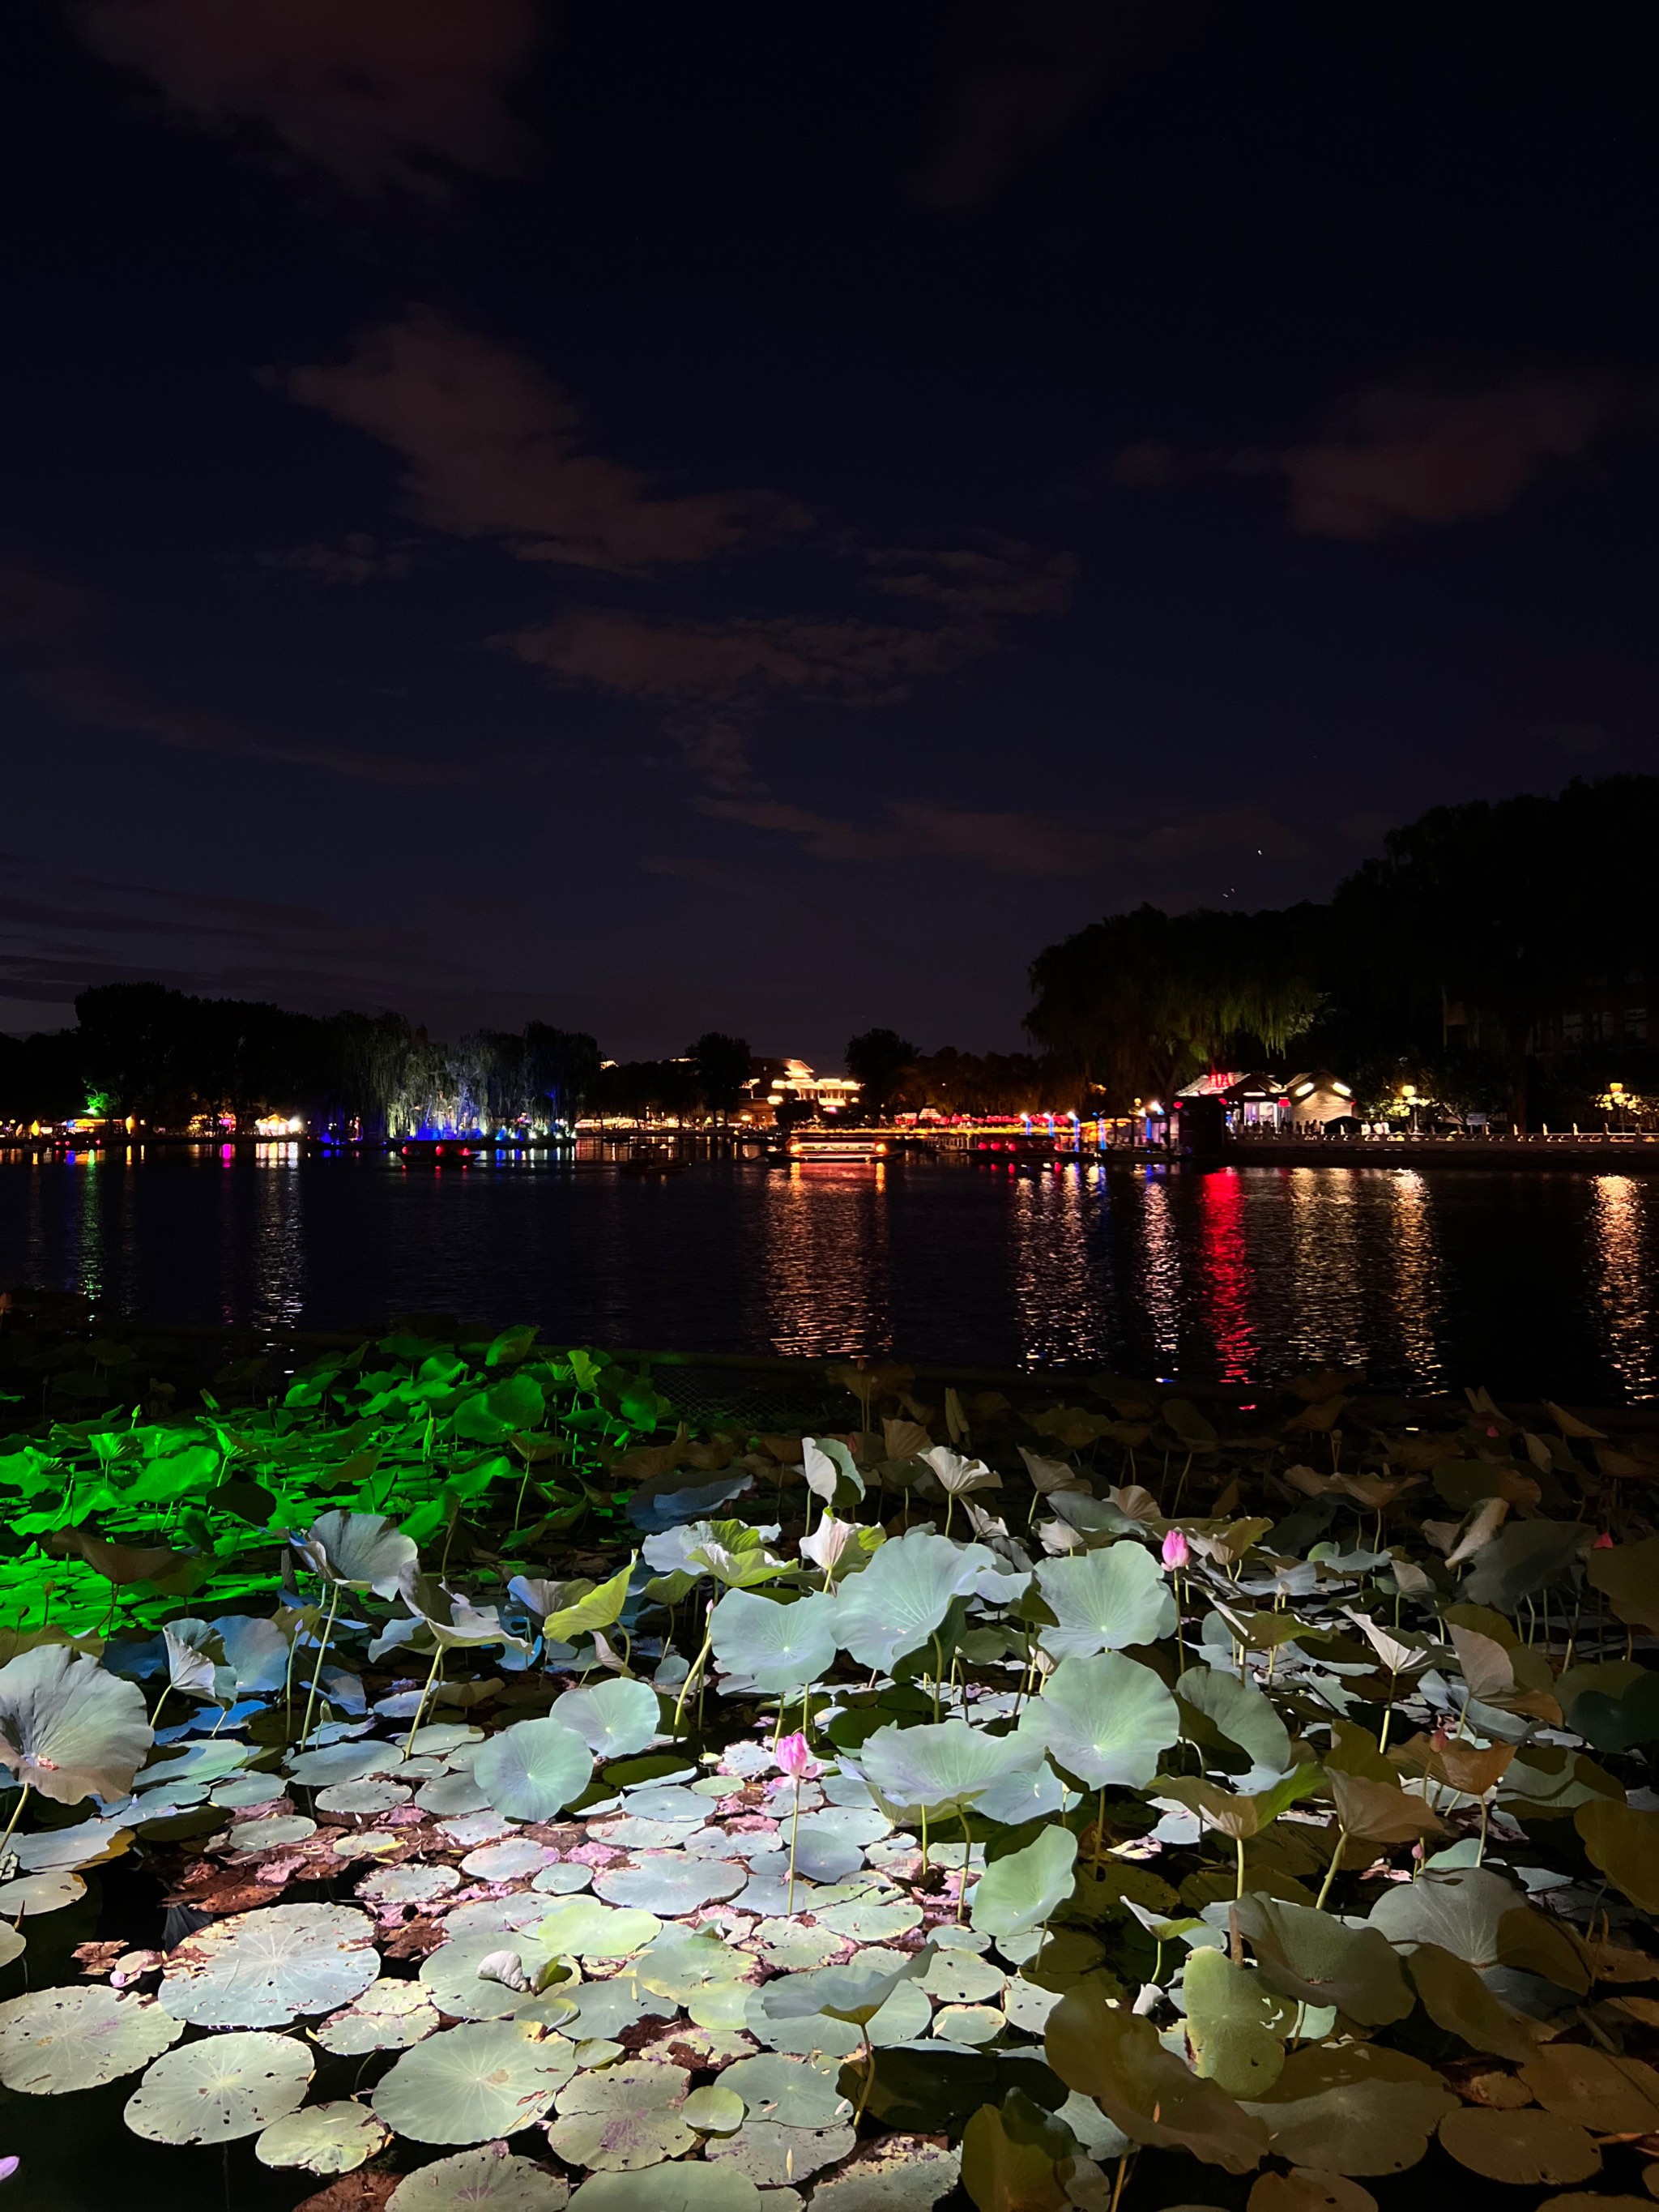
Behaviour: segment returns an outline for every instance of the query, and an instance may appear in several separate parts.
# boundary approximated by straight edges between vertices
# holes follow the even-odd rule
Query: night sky
[[[1530,6],[1019,4],[653,7],[518,0],[92,0],[7,10],[0,89],[8,203],[0,623],[4,653],[0,1028],[56,1028],[85,984],[141,977],[319,1010],[395,1006],[447,1034],[538,1018],[592,1030],[614,1055],[673,1052],[710,1025],[831,1066],[853,1030],[887,1023],[927,1048],[1017,1046],[1029,959],[1052,939],[1139,900],[1248,908],[1319,896],[1425,806],[1656,766],[1655,81],[1639,10]]]

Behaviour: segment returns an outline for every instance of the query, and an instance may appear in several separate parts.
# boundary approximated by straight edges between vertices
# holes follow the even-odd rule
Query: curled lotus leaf
[[[349,1589],[372,1590],[383,1598],[392,1598],[416,1565],[417,1547],[411,1539],[398,1533],[393,1522],[383,1515],[331,1510],[319,1516],[305,1535],[289,1538],[313,1571],[330,1583]]]
[[[1055,1618],[1055,1626],[1043,1625],[1037,1632],[1042,1644],[1055,1657],[1085,1656],[1104,1650],[1152,1644],[1175,1632],[1176,1607],[1167,1580],[1152,1551],[1139,1540],[1126,1540],[1037,1565],[1036,1577],[1042,1597]]]
[[[155,2061],[125,2107],[125,2123],[134,2132],[150,2140],[172,2144],[224,2142],[257,2134],[301,2106],[312,2075],[312,2060],[304,2045],[294,2038],[252,2031],[212,2036],[167,2051]]]
[[[492,2212],[562,2212],[568,2199],[568,2184],[529,2160],[511,2154],[505,2143],[497,2142],[440,2159],[403,2178],[388,2201],[389,2212],[467,2212],[467,2207],[485,2206]]]
[[[1403,2172],[1424,2157],[1429,2138],[1457,2101],[1433,2070],[1404,2053],[1370,2042],[1338,2045],[1312,2045],[1291,2052],[1268,2095],[1243,2107],[1267,2126],[1273,2154],[1296,2165],[1350,2177]]]
[[[541,2042],[534,2031],[510,2022],[491,2021],[449,2028],[404,2052],[377,2086],[372,2100],[374,2111],[396,2133],[418,2142],[442,2144],[476,2143],[507,2136],[544,2117],[558,2084],[574,2070],[574,2052],[564,2040]]]
[[[861,1666],[890,1671],[897,1659],[921,1647],[940,1626],[955,1598],[969,1593],[981,1572],[998,1565],[994,1553],[980,1544],[961,1545],[927,1531],[915,1530],[881,1546],[868,1565],[841,1587],[835,1600],[836,1642]]]
[[[767,1985],[762,1994],[761,2007],[768,2017],[777,2021],[823,2014],[861,2027],[872,2020],[902,1983],[922,1977],[933,1960],[932,1947],[926,1946],[894,1966],[890,1955],[857,1954],[843,1966],[829,1966],[784,1977]]]
[[[95,1660],[62,1644],[42,1644],[19,1655],[0,1668],[0,1767],[46,1798],[71,1805],[89,1796],[110,1801],[125,1796],[154,1738],[142,1691],[137,1683],[109,1673]]]
[[[265,2166],[280,2168],[298,2167],[321,2177],[351,2172],[386,2147],[391,2136],[386,2126],[362,2105],[346,2100],[303,2108],[270,2124],[254,2142],[255,2156]]]
[[[0,2081],[9,2089],[34,2095],[53,2095],[99,2087],[143,2069],[181,2037],[184,2027],[148,1997],[93,1984],[30,1991],[0,2006]]]
[[[1248,2172],[1260,2163],[1268,2147],[1267,2129],[1213,2081],[1200,2078],[1164,2046],[1152,2023],[1110,2001],[1101,1980],[1087,1978],[1063,1993],[1047,2020],[1045,2046],[1048,2063],[1067,2086],[1095,2098],[1109,2118],[1133,2142],[1164,2148],[1182,2148],[1232,2173]]]
[[[217,1921],[190,1936],[171,1953],[159,1998],[173,2016],[206,2027],[260,2028],[286,2025],[301,2014],[334,2011],[360,1996],[379,1975],[380,1960],[372,1945],[375,1928],[368,1916],[353,1907],[318,1904],[269,1906]]]
[[[727,2163],[680,2161],[661,2164],[639,2177],[599,2172],[584,2182],[569,2200],[574,2212],[763,2212],[761,2193],[754,2183]]]
[[[534,1821],[550,1820],[586,1788],[592,1772],[593,1758],[587,1745],[575,1729],[550,1717],[516,1723],[489,1739],[479,1750],[473,1762],[472,1780],[495,1810],[510,1819]]]
[[[1091,1790],[1114,1785],[1143,1790],[1156,1774],[1160,1753],[1177,1741],[1181,1728],[1176,1701],[1152,1669],[1115,1651],[1062,1659],[1045,1685],[1042,1696],[1025,1706],[1016,1732],[1048,1750],[1058,1766]]]
[[[430,1954],[422,1965],[419,1984],[440,2011],[451,2019],[481,2021],[507,2018],[535,2002],[534,1984],[554,1957],[532,1930],[506,1930],[497,1927],[460,1933]],[[501,1954],[514,1954],[523,1969],[524,1983],[516,1989],[503,1975]],[[492,1972],[483,1972],[486,1965],[494,1965]]]
[[[1041,1763],[1043,1746],[1033,1738],[1015,1735],[995,1736],[956,1718],[905,1729],[891,1724],[871,1735],[860,1749],[858,1763],[866,1779],[885,1803],[906,1812],[965,1807],[1007,1774]]]
[[[1249,1772],[1236,1778],[1236,1786],[1247,1796],[1289,1770],[1293,1755],[1288,1730],[1269,1698],[1258,1688],[1223,1670],[1206,1667],[1191,1668],[1181,1674],[1177,1693],[1181,1701],[1205,1717],[1223,1736],[1245,1752],[1253,1763]]]
[[[661,1718],[657,1692],[647,1684],[638,1680],[614,1679],[566,1692],[555,1701],[550,1717],[576,1733],[599,1760],[624,1757],[644,1751],[659,1732]]]
[[[995,1936],[1012,1936],[1041,1927],[1073,1889],[1077,1850],[1077,1838],[1065,1827],[1045,1828],[1030,1844],[989,1863],[971,1895],[970,1917],[974,1929]]]
[[[811,1594],[787,1603],[730,1588],[715,1606],[708,1620],[714,1652],[724,1671],[751,1680],[761,1692],[770,1695],[796,1692],[817,1680],[834,1662],[837,1644],[836,1598],[825,1593]]]
[[[687,2097],[682,2110],[685,2120],[701,2134],[721,2136],[729,2136],[742,2125],[745,2110],[741,2096],[716,2084],[695,2090]]]

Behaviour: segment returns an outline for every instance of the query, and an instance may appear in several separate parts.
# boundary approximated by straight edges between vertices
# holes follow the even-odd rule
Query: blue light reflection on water
[[[534,1318],[553,1340],[825,1357],[890,1352],[918,1361],[1262,1380],[1327,1362],[1366,1368],[1376,1382],[1433,1389],[1481,1381],[1495,1389],[1606,1399],[1659,1390],[1659,1180],[1620,1175],[1394,1170],[1113,1168],[1076,1158],[1052,1165],[904,1162],[770,1170],[754,1162],[700,1159],[672,1182],[627,1179],[608,1165],[485,1152],[464,1164],[303,1156],[296,1146],[0,1160],[0,1279],[82,1290],[105,1309],[156,1321],[371,1328],[396,1311],[446,1312],[482,1321]]]

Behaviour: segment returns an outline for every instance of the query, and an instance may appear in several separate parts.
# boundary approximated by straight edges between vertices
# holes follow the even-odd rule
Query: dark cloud
[[[1548,464],[1582,453],[1608,416],[1611,395],[1595,380],[1536,378],[1472,395],[1434,394],[1401,386],[1380,386],[1354,398],[1325,439],[1287,451],[1280,461],[1290,484],[1292,521],[1304,533],[1354,540],[1373,539],[1401,523],[1443,524],[1502,513]]]
[[[694,855],[652,855],[641,857],[636,865],[645,872],[733,896],[753,898],[762,895],[763,887],[728,870],[707,859]]]
[[[653,496],[642,473],[586,449],[580,412],[567,395],[523,356],[424,310],[366,337],[343,365],[301,368],[287,379],[291,396],[379,439],[407,461],[405,510],[423,525],[465,537],[506,537],[518,556],[617,573],[641,573],[667,564],[702,562],[772,527],[798,526],[805,517],[764,492],[714,492],[677,497]]]
[[[866,556],[881,590],[894,596],[918,598],[961,615],[992,619],[1064,613],[1070,608],[1078,564],[1071,556],[1060,555],[1040,560],[1028,546],[1014,545],[991,551],[962,549],[930,553],[902,550],[872,552]]]
[[[399,580],[409,575],[413,567],[415,539],[383,541],[366,532],[349,532],[337,545],[314,544],[254,555],[256,564],[265,568],[295,573],[325,585],[358,586],[372,581]]]
[[[503,106],[502,87],[532,48],[538,22],[534,0],[92,0],[78,10],[89,41],[106,58],[147,75],[176,104],[211,124],[256,121],[294,149],[358,187],[422,180],[434,161],[481,171],[510,167],[527,155],[531,143]]]

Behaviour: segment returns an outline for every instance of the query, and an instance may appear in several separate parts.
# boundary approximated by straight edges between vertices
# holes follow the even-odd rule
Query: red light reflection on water
[[[1220,1378],[1230,1382],[1249,1380],[1255,1355],[1255,1337],[1249,1310],[1249,1269],[1246,1247],[1244,1188],[1237,1170],[1228,1168],[1203,1176],[1200,1188],[1200,1251],[1206,1291],[1207,1318],[1214,1336]]]

